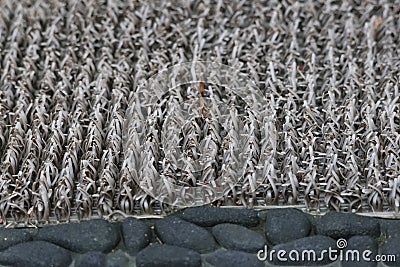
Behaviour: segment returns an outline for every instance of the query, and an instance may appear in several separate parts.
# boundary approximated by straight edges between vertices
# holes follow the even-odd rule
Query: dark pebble
[[[208,230],[192,223],[183,220],[177,217],[173,216],[168,216],[155,222],[155,230],[158,236],[162,242],[168,244],[182,247],[192,249],[200,253],[205,253],[210,252],[214,250],[218,247],[216,241]]]
[[[223,267],[242,267],[246,266],[259,267],[263,267],[264,263],[257,259],[255,255],[239,251],[227,250],[229,251],[217,251],[210,254],[205,257],[205,261],[210,264],[214,266]]]
[[[42,240],[48,241],[70,250],[74,252],[83,253],[91,251],[109,252],[116,246],[119,240],[119,234],[115,225],[113,225],[105,220],[99,219],[87,221],[77,223],[73,223],[45,226],[39,230],[38,238]]]
[[[335,239],[343,238],[347,239],[353,236],[358,235],[368,235],[374,237],[378,237],[380,234],[380,227],[379,220],[375,218],[348,213],[334,212],[332,211],[322,216],[320,220],[316,224],[316,232],[317,234],[329,236]]]
[[[123,241],[125,246],[129,253],[135,254],[148,245],[150,241],[151,235],[151,230],[149,226],[144,223],[144,222],[132,217],[131,217],[124,220],[121,225],[121,229]]]
[[[311,224],[304,213],[296,209],[289,208],[287,209],[280,209],[268,210],[266,214],[266,220],[265,231],[267,239],[274,245],[279,244],[285,243],[293,240],[301,238],[306,237],[310,234],[311,228]]]
[[[93,252],[88,252],[82,255],[80,259],[76,262],[75,267],[104,267],[106,264],[106,256],[102,252],[92,251]]]
[[[385,238],[400,237],[400,220],[382,219],[380,221],[381,229],[382,233],[387,237]]]
[[[400,266],[400,238],[389,238],[382,244],[381,249],[381,256],[385,255],[385,256],[387,260],[383,262],[385,265],[390,266]],[[393,258],[394,255],[395,259],[391,260],[388,259],[389,255]]]
[[[0,250],[3,250],[14,245],[32,240],[32,235],[24,230],[16,229],[0,228]]]
[[[41,267],[56,266],[60,267],[69,266],[72,260],[71,256],[69,251],[63,248],[48,242],[40,241],[30,241],[32,242],[21,243],[11,247],[0,253],[0,264],[8,266],[20,267]]]
[[[267,257],[272,259],[272,263],[276,265],[287,266],[319,266],[328,264],[336,260],[330,259],[328,252],[329,249],[337,249],[335,240],[331,238],[326,236],[317,235],[294,240],[287,243],[274,246],[269,252],[272,253]],[[286,261],[278,259],[277,255],[281,250],[284,251],[283,256],[281,253],[280,257],[287,260]],[[325,249],[327,252],[322,253]]]
[[[352,236],[347,242],[347,246],[344,251],[341,267],[372,267],[377,266],[377,262],[373,261],[378,253],[378,245],[375,239],[369,236]],[[371,260],[366,260],[365,257],[367,257]],[[367,250],[371,251],[370,255]],[[364,255],[363,257],[363,253],[368,253]]]
[[[254,231],[242,226],[233,224],[220,224],[212,227],[212,232],[214,236],[217,240],[220,245],[228,249],[234,250],[238,250],[252,253],[256,253],[266,245],[266,241],[262,235]]]
[[[147,247],[138,253],[136,257],[136,267],[173,267],[177,266],[182,267],[201,267],[201,259],[200,254],[193,250],[170,245],[162,244],[154,244]]]
[[[227,223],[238,224],[247,227],[253,227],[259,225],[259,218],[257,212],[253,210],[247,209],[223,208],[204,206],[195,207],[187,208],[183,210],[179,211],[173,214],[185,220],[196,224],[200,226],[207,227],[215,226],[215,225],[223,223]]]

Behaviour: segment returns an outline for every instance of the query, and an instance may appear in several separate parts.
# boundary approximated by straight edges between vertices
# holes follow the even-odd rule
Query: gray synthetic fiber
[[[400,6],[392,1],[145,1],[24,1],[0,0],[0,217],[4,220],[13,220],[29,223],[108,216],[115,213],[128,214],[162,214],[171,207],[155,199],[139,188],[141,178],[153,183],[159,173],[182,185],[196,185],[208,183],[227,172],[224,145],[233,147],[241,145],[249,156],[243,184],[228,183],[223,198],[212,204],[226,206],[303,205],[310,211],[338,210],[355,212],[400,211],[400,125],[399,96]],[[145,81],[161,70],[174,65],[199,60],[225,64],[247,75],[258,87],[265,100],[265,116],[253,112],[239,99],[232,102],[233,110],[225,125],[218,124],[213,118],[218,112],[218,106],[210,102],[209,110],[192,119],[178,135],[171,135],[170,143],[189,142],[190,146],[184,147],[188,169],[176,170],[164,160],[164,152],[158,140],[162,123],[161,119],[146,120],[147,107],[139,108],[141,99],[135,99],[137,88]],[[129,119],[144,117],[141,121],[128,122],[144,131],[130,138],[139,145],[129,152],[125,148],[124,128],[127,110],[133,107],[135,115]],[[200,175],[188,171],[197,159],[197,153],[213,158]],[[234,125],[241,115],[247,142],[237,141],[228,125]],[[262,185],[253,193],[251,164],[262,164],[257,176]],[[168,103],[153,112],[160,114],[168,109]],[[137,152],[143,140],[147,149]],[[225,97],[223,88],[217,88],[221,98]],[[174,98],[165,99],[173,105]],[[180,120],[177,112],[174,119]]]

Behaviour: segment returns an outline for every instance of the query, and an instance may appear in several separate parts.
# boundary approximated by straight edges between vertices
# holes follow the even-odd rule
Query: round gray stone
[[[39,230],[38,238],[45,241],[51,242],[74,252],[81,253],[91,251],[110,252],[118,243],[120,238],[116,226],[105,220],[98,219],[77,223],[73,223],[45,226]]]
[[[210,254],[205,257],[205,261],[210,264],[214,266],[223,267],[241,267],[246,266],[259,267],[263,267],[264,265],[263,261],[258,260],[256,256],[245,252],[239,251],[227,250],[229,251],[216,251]]]
[[[129,253],[134,254],[138,253],[142,249],[146,247],[149,244],[151,236],[151,230],[149,226],[144,223],[144,222],[132,217],[131,217],[124,220],[121,225],[121,229],[123,241],[126,248]]]
[[[212,227],[212,233],[220,245],[228,249],[234,250],[238,250],[247,252],[252,253],[256,253],[266,245],[266,241],[262,235],[254,231],[242,226],[233,224],[220,224]]]
[[[381,230],[384,235],[388,238],[396,237],[400,237],[400,220],[390,219],[381,219],[380,222]]]
[[[316,232],[317,234],[329,236],[335,239],[343,238],[347,239],[353,236],[358,235],[368,235],[374,237],[378,237],[380,234],[380,227],[379,220],[375,218],[348,213],[334,212],[332,211],[322,216],[320,220],[316,224]]]
[[[75,263],[75,267],[102,267],[106,265],[106,256],[104,253],[96,251],[90,251],[92,252],[88,252],[82,255],[80,259]]]
[[[266,218],[265,233],[267,238],[273,245],[285,243],[293,240],[306,237],[310,234],[311,228],[311,224],[306,215],[302,212],[296,209],[290,208],[280,209],[268,210],[266,213]]]
[[[223,223],[227,223],[238,224],[247,227],[253,227],[259,225],[259,219],[258,214],[256,211],[249,209],[220,208],[217,207],[201,206],[196,207],[192,207],[176,212],[174,215],[179,217],[185,220],[196,224],[200,226],[207,227],[215,226],[215,225]]]
[[[200,254],[193,250],[175,246],[163,244],[154,244],[147,247],[139,252],[136,257],[136,267],[170,267],[174,266],[187,267],[201,267],[201,259]]]
[[[32,239],[32,235],[29,233],[23,230],[18,229],[0,228],[0,251],[17,244],[29,241],[33,240]]]
[[[158,236],[162,242],[168,244],[182,247],[192,249],[200,253],[206,253],[215,250],[218,246],[214,238],[208,230],[197,225],[183,220],[177,217],[173,216],[168,216],[164,218],[155,222],[155,230]]]
[[[48,242],[40,241],[32,241],[30,242],[20,243],[5,250],[0,253],[0,264],[8,266],[23,267],[45,267],[52,266],[65,267],[69,266],[72,261],[71,255],[69,251],[63,248]]]
[[[392,260],[387,259],[384,263],[385,265],[390,266],[396,266],[396,267],[400,266],[400,238],[396,237],[397,238],[389,238],[382,244],[381,249],[381,256],[385,255],[386,259],[390,255],[395,258]]]
[[[326,236],[317,235],[315,236],[311,236],[291,241],[287,243],[274,246],[269,252],[268,260],[272,260],[272,264],[283,266],[312,266],[325,265],[333,262],[330,257],[328,253],[321,253],[324,251],[329,251],[329,249],[337,249],[336,242],[335,240],[331,238]]]
[[[375,239],[369,236],[352,236],[347,242],[347,246],[343,252],[343,258],[341,264],[342,267],[373,267],[377,266],[377,262],[373,260],[378,253],[378,244]],[[364,252],[367,252],[367,250],[372,253],[369,255],[365,255],[371,260],[366,260],[363,255]]]

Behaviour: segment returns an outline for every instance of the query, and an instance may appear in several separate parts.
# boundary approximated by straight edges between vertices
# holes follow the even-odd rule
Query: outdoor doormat
[[[26,225],[131,215],[164,215],[182,207],[203,205],[248,207],[295,206],[310,212],[323,213],[329,210],[398,216],[400,201],[400,126],[399,96],[400,6],[392,1],[87,1],[22,1],[2,0],[0,6],[0,215],[4,225],[15,223]]]

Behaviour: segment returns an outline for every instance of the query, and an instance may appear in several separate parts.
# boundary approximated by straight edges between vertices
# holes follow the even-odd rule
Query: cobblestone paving
[[[287,265],[300,266],[318,265],[325,266],[383,266],[375,260],[377,256],[386,258],[386,266],[400,266],[400,221],[333,212],[320,216],[313,216],[292,208],[275,209],[258,211],[249,209],[203,207],[186,208],[160,219],[140,219],[129,217],[117,222],[110,222],[100,219],[91,220],[77,223],[44,226],[39,228],[10,229],[0,228],[0,265],[5,266],[121,266],[136,266],[140,267],[163,266],[214,266],[218,267]],[[279,249],[285,251],[285,255],[278,254]],[[315,251],[316,260],[313,256],[310,251]],[[295,252],[299,254],[298,260]]]

